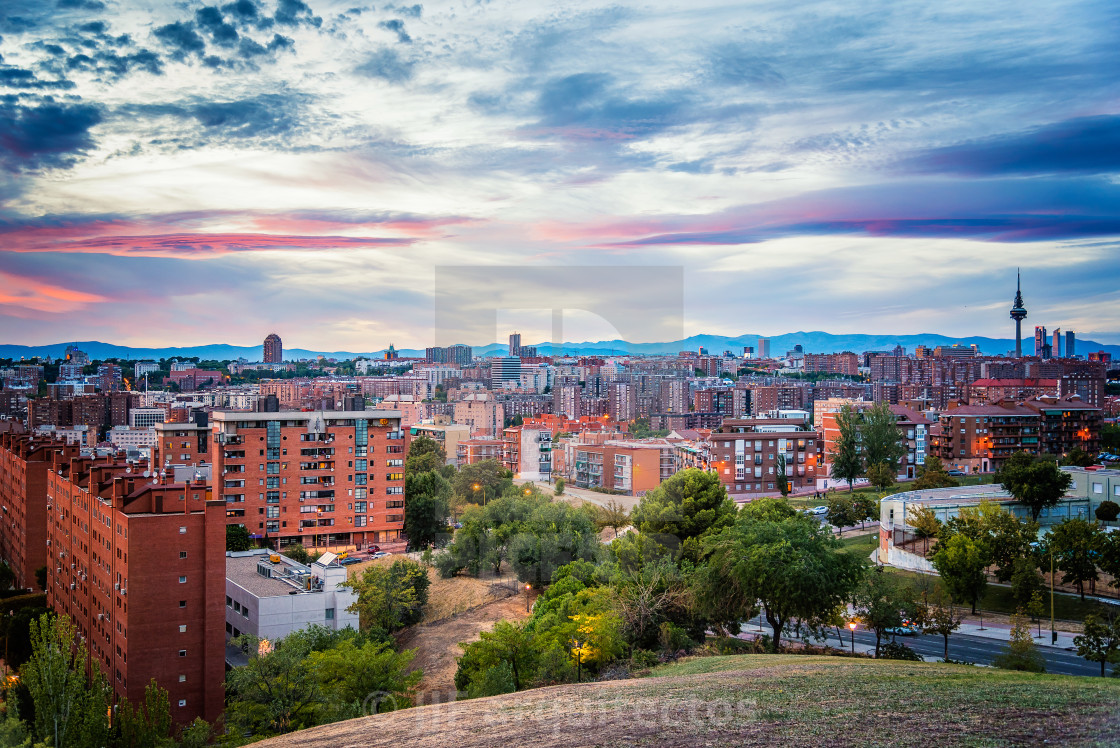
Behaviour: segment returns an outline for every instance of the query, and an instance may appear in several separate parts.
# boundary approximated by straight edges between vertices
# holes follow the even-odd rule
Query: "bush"
[[[462,567],[450,552],[445,551],[433,556],[432,563],[442,578],[447,579],[453,577]]]
[[[670,653],[682,650],[690,650],[697,645],[688,635],[684,629],[671,622],[666,621],[661,624],[659,631],[659,641],[663,649]]]
[[[1120,505],[1110,500],[1105,500],[1099,505],[1095,511],[1095,515],[1098,520],[1105,522],[1114,522],[1120,515]]]
[[[478,680],[472,682],[468,689],[468,695],[472,698],[486,697],[514,692],[516,690],[511,665],[507,662],[503,661],[487,669]]]
[[[657,653],[648,650],[638,649],[632,653],[630,660],[630,667],[632,671],[645,670],[653,667],[659,664],[659,658]]]
[[[880,647],[880,651],[879,655],[880,659],[919,661],[923,661],[923,658],[912,649],[903,643],[891,641]]]
[[[565,482],[562,478],[558,478],[555,482],[554,494],[557,496],[563,495],[565,487]]]

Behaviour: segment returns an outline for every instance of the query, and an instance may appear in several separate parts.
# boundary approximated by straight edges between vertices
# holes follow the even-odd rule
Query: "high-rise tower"
[[[1016,358],[1022,358],[1021,331],[1021,323],[1023,319],[1027,317],[1027,310],[1025,309],[1021,293],[1021,285],[1019,272],[1017,270],[1017,289],[1012,309],[1010,311],[1010,317],[1016,322],[1016,343],[1015,352]]]
[[[281,338],[274,333],[268,335],[264,341],[262,359],[264,363],[281,363],[283,359],[283,350]]]

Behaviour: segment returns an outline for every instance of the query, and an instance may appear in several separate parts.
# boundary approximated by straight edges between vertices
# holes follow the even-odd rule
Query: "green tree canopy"
[[[1106,663],[1120,663],[1120,617],[1091,614],[1085,618],[1082,634],[1073,639],[1078,655],[1092,662],[1100,663],[1101,670],[1100,675],[1104,678]]]
[[[501,496],[513,485],[513,474],[495,460],[484,460],[461,467],[451,482],[455,494],[470,502],[481,504]]]
[[[863,463],[859,417],[850,404],[845,403],[835,417],[838,432],[829,455],[830,465],[830,474],[832,478],[847,481],[851,493],[854,481],[863,473]]]
[[[249,530],[243,525],[226,525],[226,550],[235,552],[242,551],[248,551],[251,547],[251,540]]]
[[[1042,509],[1055,506],[1071,485],[1072,477],[1069,473],[1063,472],[1052,462],[1024,452],[1017,452],[1008,459],[994,477],[1016,500],[1029,508],[1033,519],[1037,520]]]
[[[852,599],[855,616],[866,628],[876,633],[875,657],[879,657],[880,645],[885,629],[900,627],[905,619],[915,619],[917,612],[917,605],[913,590],[910,586],[899,582],[896,577],[886,574],[881,567],[877,567],[865,576],[860,585],[856,588]]]
[[[451,484],[437,472],[428,471],[416,473],[406,473],[405,488],[405,509],[404,532],[408,539],[409,550],[420,550],[446,537],[448,530],[448,521],[452,491]]]
[[[948,475],[940,458],[933,455],[927,455],[922,465],[919,469],[917,479],[913,485],[914,490],[922,490],[945,487],[954,487],[959,485],[959,481]]]
[[[898,426],[898,419],[886,402],[880,402],[861,412],[860,432],[862,437],[862,454],[864,465],[869,467],[881,464],[885,464],[893,474],[897,474],[900,461],[906,456],[907,450],[903,442],[904,434]]]
[[[988,563],[983,550],[977,542],[964,534],[954,534],[946,541],[939,543],[932,561],[952,599],[957,602],[970,604],[974,614],[976,610],[976,605],[986,589],[987,583],[984,571]]]
[[[797,512],[780,500],[762,501],[747,504],[736,516],[735,523],[704,539],[704,549],[711,573],[726,581],[727,587],[762,603],[767,621],[772,627],[775,651],[779,648],[782,629],[791,618],[815,619],[834,609],[849,597],[863,574],[862,560],[856,556],[837,552],[840,543],[815,520]]]
[[[896,478],[895,469],[890,467],[886,462],[878,462],[868,466],[866,473],[869,482],[880,491],[884,491],[896,482]]]
[[[1055,565],[1063,573],[1062,580],[1063,584],[1075,584],[1083,601],[1085,598],[1085,582],[1095,583],[1099,576],[1095,560],[1100,546],[1099,537],[1102,531],[1097,524],[1078,518],[1069,518],[1051,528],[1047,540],[1048,547],[1054,554]]]
[[[406,470],[416,470],[414,464],[429,455],[433,455],[438,462],[437,467],[446,463],[447,458],[444,446],[439,442],[427,436],[418,436],[410,442],[408,449],[408,457],[406,461]]]
[[[360,577],[351,577],[343,586],[351,587],[357,595],[357,600],[349,610],[359,613],[362,629],[375,627],[394,632],[421,620],[423,607],[427,602],[430,582],[426,569],[419,564],[408,559],[397,559],[390,565],[373,564],[365,568]]]
[[[733,524],[736,511],[736,504],[728,498],[725,488],[717,475],[693,468],[677,472],[657,488],[647,493],[631,512],[631,521],[640,532],[664,539],[665,543],[679,542],[680,557],[697,560],[701,553],[699,538]]]

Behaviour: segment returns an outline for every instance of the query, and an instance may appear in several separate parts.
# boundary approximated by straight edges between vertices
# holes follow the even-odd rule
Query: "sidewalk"
[[[960,627],[954,634],[963,634],[1002,641],[1010,641],[1011,626],[1007,624],[985,622],[982,629],[978,623],[962,623]],[[1057,631],[1057,644],[1051,645],[1051,634],[1048,620],[1042,620],[1041,637],[1038,636],[1039,628],[1037,624],[1031,624],[1030,629],[1033,641],[1040,647],[1050,647],[1058,649],[1067,649],[1075,647],[1073,640],[1078,634],[1061,631]]]

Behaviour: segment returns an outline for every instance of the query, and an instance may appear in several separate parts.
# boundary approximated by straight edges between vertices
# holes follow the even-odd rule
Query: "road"
[[[990,665],[996,655],[1002,652],[1007,642],[986,637],[957,633],[949,637],[949,655],[952,660],[976,663],[980,665]],[[1100,667],[1098,663],[1086,661],[1074,652],[1039,644],[1038,650],[1045,659],[1047,673],[1086,676],[1100,676]],[[944,654],[944,639],[938,634],[924,634],[915,636],[898,636],[895,641],[903,643],[928,660],[940,660]],[[873,649],[875,644],[875,634],[865,629],[856,629],[855,640],[857,648]],[[826,642],[829,646],[851,648],[851,633],[845,633],[842,640],[833,635]],[[756,617],[742,627],[745,634],[758,633],[760,618]],[[762,620],[763,634],[770,634],[771,628]],[[1044,630],[1043,635],[1045,640],[1049,633]],[[884,644],[890,637],[884,637]]]

